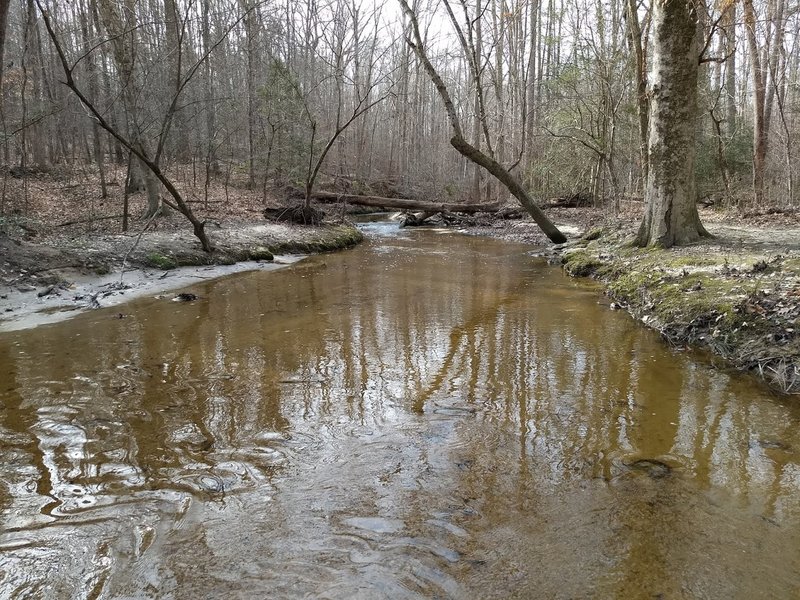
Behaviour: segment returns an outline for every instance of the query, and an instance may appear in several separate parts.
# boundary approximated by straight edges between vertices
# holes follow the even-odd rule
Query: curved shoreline
[[[118,235],[88,240],[79,239],[67,244],[41,245],[4,241],[4,273],[15,275],[11,282],[0,283],[0,332],[19,330],[62,321],[92,308],[117,306],[132,299],[179,289],[198,282],[246,271],[279,269],[295,263],[309,255],[348,248],[361,242],[364,236],[353,225],[327,225],[316,227],[295,227],[279,224],[263,224],[229,228],[215,232],[215,252],[208,254],[202,251],[187,232],[145,233],[132,252],[134,237]],[[80,247],[92,241],[92,247]]]

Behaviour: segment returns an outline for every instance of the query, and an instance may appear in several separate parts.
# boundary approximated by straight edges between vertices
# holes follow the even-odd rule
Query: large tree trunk
[[[135,77],[135,66],[137,42],[136,35],[136,12],[133,0],[127,0],[122,6],[111,0],[100,0],[98,5],[100,19],[111,39],[115,64],[118,70],[122,89],[123,102],[128,120],[128,136],[138,153],[146,155],[148,154],[138,120],[138,110],[134,87]],[[148,218],[161,210],[161,206],[159,181],[144,162],[139,159],[137,165],[143,177],[148,199],[148,207],[144,218]]]
[[[726,121],[725,126],[726,135],[731,139],[735,135],[737,126],[736,85],[736,4],[731,2],[725,20],[724,52],[727,57],[725,72],[725,117]]]
[[[695,133],[697,118],[697,92],[699,57],[700,50],[697,8],[692,0],[656,0],[653,5],[654,49],[652,69],[653,80],[648,147],[649,159],[649,173],[646,191],[646,210],[636,241],[637,245],[666,247],[694,242],[707,233],[701,224],[697,213],[694,165],[695,161]]]
[[[219,174],[219,168],[214,145],[214,139],[216,131],[216,108],[213,103],[215,82],[213,77],[212,58],[210,54],[206,59],[204,66],[205,81],[203,87],[203,98],[205,106],[206,150],[206,163],[207,173],[215,175]],[[210,0],[203,0],[202,7],[202,36],[203,52],[210,53],[211,40],[209,16],[210,8]]]
[[[248,187],[252,190],[255,186],[255,168],[256,104],[256,73],[257,63],[256,16],[249,0],[242,0],[241,5],[246,14],[244,20],[244,25],[246,40],[247,68],[247,104],[248,126]]]
[[[530,42],[525,89],[525,114],[523,119],[525,155],[525,168],[527,185],[528,189],[532,187],[536,153],[535,144],[535,130],[538,96],[536,89],[538,34],[539,23],[537,19],[540,1],[533,0],[529,8],[529,34]]]
[[[80,20],[83,50],[86,54],[86,62],[89,90],[89,95],[93,101],[97,101],[99,95],[98,88],[97,68],[95,62],[95,55],[91,52],[90,37],[90,20],[89,9],[82,6],[81,11]],[[101,189],[101,197],[106,198],[108,194],[105,174],[104,159],[100,134],[100,127],[96,122],[92,122],[92,148],[93,156],[97,164],[100,177]]]
[[[753,188],[755,205],[759,206],[763,203],[764,189],[764,178],[766,166],[768,135],[768,125],[765,113],[765,106],[767,75],[766,66],[760,55],[756,31],[757,25],[752,0],[744,0],[745,21],[751,65],[751,73],[753,85],[753,141],[754,145],[753,158]]]
[[[165,21],[164,25],[167,57],[169,68],[166,78],[166,88],[169,93],[178,93],[183,74],[183,57],[182,53],[183,31],[184,25],[179,14],[176,0],[164,0],[164,9]],[[184,164],[189,161],[190,147],[183,115],[180,110],[176,110],[170,130],[176,139],[173,145],[175,157],[179,163]]]

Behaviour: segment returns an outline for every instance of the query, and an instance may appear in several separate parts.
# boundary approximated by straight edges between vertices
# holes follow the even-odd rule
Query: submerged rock
[[[197,295],[190,293],[178,293],[173,299],[173,301],[182,302],[188,302],[197,300]]]
[[[672,467],[661,461],[653,459],[640,459],[629,463],[625,463],[627,467],[643,472],[653,479],[658,479],[666,477],[672,472]]]

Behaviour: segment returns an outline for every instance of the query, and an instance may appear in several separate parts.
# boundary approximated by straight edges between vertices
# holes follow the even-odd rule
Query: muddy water
[[[370,242],[352,251],[314,258],[278,272],[241,274],[191,288],[201,299],[185,304],[149,299],[0,338],[0,596],[14,598],[787,598],[800,595],[800,411],[747,379],[713,370],[701,359],[667,349],[656,336],[597,302],[598,294],[527,255],[525,246],[424,231],[384,237],[378,225]]]

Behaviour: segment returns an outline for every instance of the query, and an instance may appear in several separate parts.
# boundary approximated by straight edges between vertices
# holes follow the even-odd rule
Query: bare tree
[[[144,219],[158,213],[161,209],[158,179],[141,159],[139,155],[144,155],[148,153],[146,141],[142,127],[142,121],[136,93],[135,70],[138,49],[136,17],[136,8],[134,0],[127,0],[121,5],[111,0],[98,0],[98,13],[109,38],[115,64],[120,80],[120,84],[127,125],[127,138],[136,150],[133,154],[140,159],[136,163],[138,170],[131,168],[131,175],[135,178],[136,174],[141,174],[147,191],[148,206]],[[135,188],[139,185],[126,183]]]
[[[2,85],[4,66],[5,68],[4,57],[7,25],[8,19],[8,15],[10,4],[10,0],[0,0],[0,90],[2,90]]]
[[[211,252],[213,248],[205,231],[205,222],[197,218],[173,182],[161,169],[160,162],[168,135],[181,93],[199,69],[208,54],[204,55],[188,69],[185,75],[180,78],[176,85],[176,89],[162,118],[158,143],[155,153],[152,157],[140,140],[132,139],[113,127],[82,89],[75,78],[75,69],[82,56],[76,62],[70,63],[48,13],[42,4],[42,0],[36,0],[48,34],[59,58],[65,79],[64,84],[71,90],[97,123],[102,128],[115,138],[146,167],[148,171],[164,186],[172,198],[173,202],[164,199],[164,203],[183,214],[191,224],[195,235],[199,240],[204,251]],[[127,62],[127,58],[122,56],[123,64],[126,68],[125,75],[131,75],[132,69]],[[109,18],[118,20],[119,14],[110,11],[111,7],[106,6]],[[114,22],[115,29],[119,23]],[[207,52],[213,51],[213,46]]]
[[[97,74],[97,68],[95,56],[91,51],[90,36],[90,26],[89,11],[84,7],[81,11],[80,19],[81,23],[81,30],[83,45],[83,51],[86,57],[86,67],[88,80],[88,94],[93,102],[97,102],[99,91],[99,86]],[[100,177],[101,189],[101,197],[105,199],[108,195],[106,177],[104,155],[102,148],[101,137],[101,129],[97,121],[92,121],[92,146],[94,158],[95,159]]]
[[[598,206],[614,206],[629,193],[636,198],[648,182],[650,103],[647,72],[652,66],[652,3],[636,0],[457,0],[413,4],[419,41],[405,9],[398,18],[360,0],[332,3],[321,0],[277,0],[256,7],[257,0],[77,0],[73,2],[41,0],[73,70],[73,80],[110,126],[167,174],[191,203],[201,195],[207,210],[217,182],[229,189],[257,184],[266,203],[272,190],[289,184],[314,190],[333,180],[352,191],[448,201],[491,201],[508,193],[487,172],[488,168],[454,148],[451,113],[417,49],[421,49],[446,87],[464,142],[524,184],[528,198],[561,198],[592,191]],[[750,200],[782,206],[791,203],[798,171],[792,147],[800,126],[799,10],[785,0],[721,0],[699,12],[715,65],[699,71],[697,188],[701,194]],[[8,178],[21,164],[55,168],[45,177],[100,176],[99,187],[116,198],[115,178],[126,162],[127,147],[92,120],[70,90],[54,85],[62,63],[47,37],[34,0],[0,1],[0,25],[7,17],[2,78],[3,164]],[[138,188],[152,213],[175,201],[149,166],[132,153]],[[278,62],[290,74],[297,91],[275,83]],[[385,94],[393,84],[392,94],[342,128],[354,114]],[[243,11],[247,16],[219,43],[220,36]],[[391,37],[408,38],[412,44],[386,45]],[[9,194],[16,210],[25,194]],[[198,61],[200,77],[186,78]]]
[[[649,125],[649,99],[647,91],[647,65],[645,29],[639,19],[638,5],[636,0],[627,0],[626,14],[626,20],[630,45],[633,51],[634,67],[634,74],[636,86],[636,105],[639,122],[639,139],[641,162],[642,181],[646,182],[648,177],[648,147]]]

